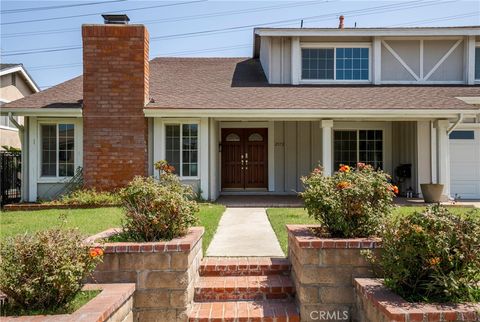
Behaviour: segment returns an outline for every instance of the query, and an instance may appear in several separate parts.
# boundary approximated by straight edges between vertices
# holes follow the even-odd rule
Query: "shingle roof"
[[[478,108],[454,97],[480,97],[480,86],[388,86],[304,85],[300,86],[268,84],[258,59],[242,58],[155,58],[150,63],[150,97],[155,101],[148,104],[146,108],[159,109],[209,108],[214,109],[253,109],[257,108],[274,109],[293,109],[297,108],[308,109],[462,109],[469,110]],[[36,108],[53,107],[81,107],[82,97],[82,78],[81,76],[41,92],[8,104],[4,107]]]
[[[22,64],[0,64],[0,71],[11,68],[19,66],[22,66]]]

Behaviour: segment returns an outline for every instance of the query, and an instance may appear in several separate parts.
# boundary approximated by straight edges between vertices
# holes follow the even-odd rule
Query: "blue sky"
[[[213,57],[217,56],[240,57],[250,56],[252,52],[253,25],[280,27],[298,27],[304,17],[304,27],[337,27],[339,14],[345,14],[345,27],[368,27],[391,26],[441,26],[480,25],[480,1],[428,0],[382,1],[340,1],[336,0],[280,1],[213,1],[193,0],[169,1],[103,0],[108,2],[97,4],[100,0],[68,1],[5,1],[1,0],[1,50],[3,63],[22,63],[42,88],[54,85],[74,77],[82,73],[81,28],[82,23],[103,23],[100,14],[116,11],[128,13],[132,23],[144,23],[148,27],[151,38],[150,47],[150,57],[171,56]],[[65,5],[80,5],[73,8]]]

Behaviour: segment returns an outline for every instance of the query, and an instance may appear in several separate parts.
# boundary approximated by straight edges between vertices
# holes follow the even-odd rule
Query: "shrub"
[[[70,230],[52,229],[31,234],[19,235],[5,239],[0,246],[0,290],[7,295],[10,306],[23,310],[45,310],[63,307],[82,289],[82,280],[90,274],[101,259],[103,252],[100,248],[91,248],[83,243],[83,238],[77,230]]]
[[[304,201],[309,215],[319,221],[322,227],[318,233],[325,237],[349,238],[354,237],[368,237],[376,234],[386,215],[391,213],[393,206],[393,196],[398,192],[398,188],[389,183],[390,177],[384,172],[375,170],[370,166],[359,163],[355,169],[342,165],[339,170],[332,177],[324,176],[322,168],[318,167],[307,177],[301,178],[306,190],[300,194]]]
[[[374,262],[378,263],[385,277],[385,284],[399,295],[410,301],[447,302],[480,301],[480,213],[471,213],[464,216],[454,215],[444,208],[434,205],[423,212],[418,212],[402,217],[390,222],[382,235],[383,239],[383,254],[378,258],[373,257]]]
[[[129,240],[150,242],[148,241],[169,240],[187,233],[188,228],[197,222],[196,214],[199,209],[197,203],[193,200],[194,196],[192,189],[188,186],[182,185],[177,176],[173,173],[175,169],[163,160],[155,164],[156,168],[160,171],[160,178],[157,180],[151,177],[135,177],[133,181],[125,188],[121,191],[122,203],[126,211],[126,217],[123,223],[123,235]]]
[[[118,193],[109,192],[105,191],[98,191],[94,189],[81,189],[62,196],[57,200],[51,202],[49,203],[56,204],[78,205],[99,206],[112,206],[119,205],[121,202]]]

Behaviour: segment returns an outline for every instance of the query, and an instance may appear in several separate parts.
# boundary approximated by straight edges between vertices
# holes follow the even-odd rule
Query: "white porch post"
[[[201,118],[200,123],[200,142],[199,146],[200,154],[200,183],[201,195],[203,199],[208,200],[209,196],[209,161],[210,157],[209,152],[209,118]]]
[[[325,176],[331,176],[332,174],[333,159],[332,156],[332,138],[333,120],[321,120],[322,134],[322,164],[324,171]]]
[[[435,123],[436,132],[437,158],[437,183],[444,185],[444,194],[447,198],[450,196],[449,159],[449,140],[448,136],[447,131],[449,124],[449,120],[437,120]]]
[[[291,44],[291,84],[294,85],[298,85],[301,77],[301,55],[300,38],[298,37],[292,37]]]

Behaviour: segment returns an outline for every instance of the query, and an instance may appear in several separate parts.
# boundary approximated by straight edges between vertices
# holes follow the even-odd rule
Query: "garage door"
[[[462,130],[453,131],[450,135],[450,160],[451,166],[450,170],[451,182],[451,190],[453,198],[456,196],[462,199],[480,199],[480,129],[468,130]]]

